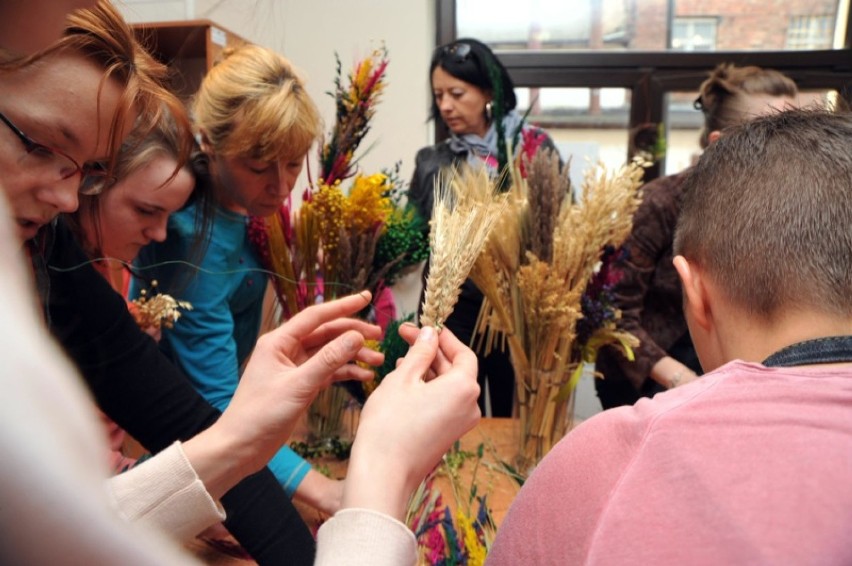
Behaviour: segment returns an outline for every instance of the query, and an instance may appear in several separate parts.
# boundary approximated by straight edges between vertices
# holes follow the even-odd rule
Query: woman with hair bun
[[[673,235],[680,209],[683,182],[689,170],[677,174],[656,179],[645,185],[643,201],[634,218],[634,228],[616,265],[623,277],[615,287],[616,306],[622,310],[621,328],[637,336],[641,343],[634,351],[636,361],[628,361],[618,350],[606,348],[600,352],[596,368],[605,378],[594,382],[604,409],[635,403],[638,399],[694,380],[702,372],[691,341],[683,313],[680,282],[672,264]],[[719,64],[701,85],[695,107],[704,114],[704,124],[700,137],[701,148],[705,148],[720,138],[725,129],[748,121],[758,116],[796,106],[798,92],[795,82],[778,71],[751,66],[739,67],[729,64]]]
[[[516,109],[517,101],[513,83],[506,69],[488,46],[475,39],[463,38],[437,48],[433,54],[429,71],[433,94],[431,118],[442,121],[449,130],[449,139],[417,151],[415,169],[408,193],[408,199],[427,220],[431,217],[433,205],[433,186],[440,172],[465,162],[475,167],[488,167],[496,177],[509,162],[508,149],[514,147],[514,156],[524,155],[529,159],[541,147],[556,151],[554,143],[544,131],[526,123]],[[477,352],[480,362],[481,407],[484,411],[484,383],[488,383],[493,416],[511,416],[514,394],[514,375],[508,353],[496,350],[488,354]],[[475,332],[475,325],[483,298],[481,293],[469,279],[464,285],[456,307],[446,324],[463,343],[470,344]]]
[[[166,239],[143,249],[136,264],[139,271],[147,280],[157,280],[159,289],[193,305],[193,309],[184,313],[178,325],[162,332],[161,348],[184,370],[197,390],[214,406],[223,411],[228,406],[240,380],[241,371],[258,338],[267,279],[247,234],[248,216],[267,216],[276,212],[289,195],[303,167],[308,152],[321,133],[320,115],[295,68],[287,59],[264,47],[248,45],[226,51],[218,64],[206,76],[192,103],[193,124],[209,167],[214,204],[210,234],[200,262],[191,248],[195,239],[196,207],[192,204],[170,217]],[[285,446],[268,464],[289,495],[296,497],[326,513],[333,514],[340,506],[343,485],[313,470],[309,464]],[[130,295],[138,295],[141,290],[135,282]]]

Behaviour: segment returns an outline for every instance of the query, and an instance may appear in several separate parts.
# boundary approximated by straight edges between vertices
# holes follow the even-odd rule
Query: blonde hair
[[[738,67],[729,63],[724,63],[717,66],[700,86],[696,107],[704,113],[705,122],[700,139],[701,147],[706,148],[709,142],[708,137],[711,131],[718,131],[740,124],[752,116],[745,116],[744,109],[747,97],[755,95],[764,95],[795,98],[798,92],[794,81],[780,72],[755,66]]]
[[[246,45],[225,51],[222,61],[211,69],[205,78],[193,102],[193,115],[196,126],[216,153],[228,156],[246,156],[265,161],[302,159],[321,134],[321,123],[318,110],[304,88],[303,82],[290,62],[269,49],[254,45]]]

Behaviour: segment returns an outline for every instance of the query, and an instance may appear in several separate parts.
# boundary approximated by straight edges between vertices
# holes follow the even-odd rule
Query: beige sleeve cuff
[[[179,540],[188,540],[213,524],[225,519],[225,511],[218,502],[214,501],[197,475],[185,455],[180,442],[176,442],[168,448],[128,471],[111,478],[108,483],[109,494],[118,512],[128,521],[149,526]]]
[[[321,526],[318,533],[317,552],[314,566],[328,566],[344,564],[351,566],[394,566],[415,565],[417,558],[417,544],[414,535],[406,525],[388,515],[367,509],[350,508],[341,510]]]

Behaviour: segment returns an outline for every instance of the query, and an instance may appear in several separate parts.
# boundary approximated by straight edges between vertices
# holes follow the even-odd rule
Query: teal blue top
[[[143,249],[136,260],[136,268],[147,281],[157,279],[159,291],[192,304],[192,310],[184,310],[173,329],[164,329],[160,348],[181,367],[197,389],[213,406],[224,412],[236,390],[242,367],[255,345],[261,323],[263,300],[267,279],[247,237],[247,216],[217,208],[208,244],[196,266],[189,267],[184,263],[198,257],[194,243],[196,207],[190,206],[170,216],[166,242],[152,244]],[[269,467],[291,497],[311,466],[287,447],[283,447],[269,463]],[[140,284],[134,280],[130,291],[131,297],[139,296]]]

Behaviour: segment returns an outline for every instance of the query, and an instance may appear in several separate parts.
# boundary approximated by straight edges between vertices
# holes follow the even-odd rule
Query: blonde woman
[[[258,338],[266,276],[246,234],[248,216],[267,216],[277,211],[292,189],[302,169],[307,154],[322,131],[319,113],[290,61],[266,48],[250,45],[226,52],[223,60],[208,73],[191,107],[195,128],[208,161],[215,206],[206,251],[188,278],[174,262],[187,262],[192,256],[196,207],[190,206],[171,217],[166,241],[142,250],[137,266],[146,278],[158,280],[160,289],[192,303],[194,308],[181,318],[181,324],[164,332],[160,347],[182,367],[200,393],[217,408],[226,409],[240,380],[240,373]],[[287,447],[274,456],[269,466],[288,493],[326,513],[332,513],[339,508],[343,485],[318,473]]]

